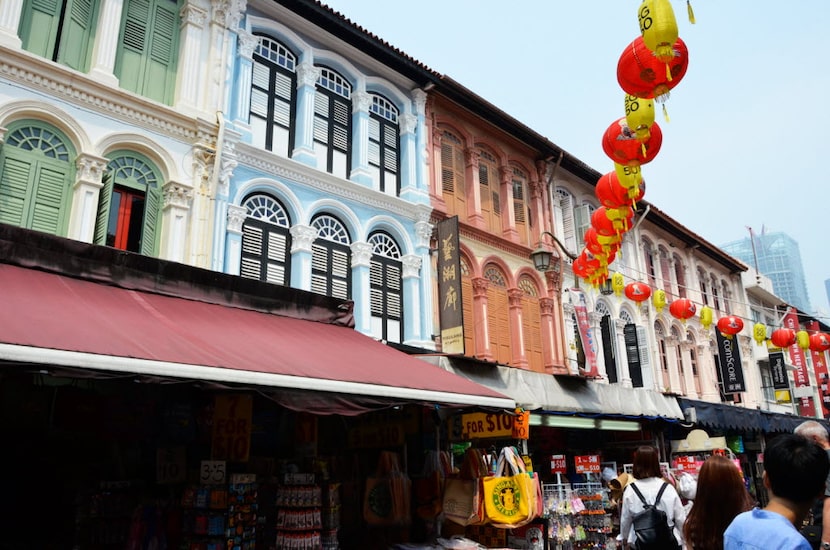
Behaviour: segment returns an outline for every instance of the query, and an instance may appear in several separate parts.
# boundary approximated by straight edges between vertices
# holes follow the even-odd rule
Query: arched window
[[[643,249],[646,266],[648,280],[648,284],[653,288],[657,288],[657,261],[654,256],[652,244],[647,240],[643,239]]]
[[[675,276],[678,292],[678,296],[681,298],[687,298],[687,293],[685,275],[685,267],[683,261],[677,255],[673,256]]]
[[[714,275],[712,275],[710,285],[713,301],[713,307],[716,311],[720,311],[721,307],[718,282]]]
[[[316,217],[311,224],[318,232],[317,238],[312,245],[312,272],[311,291],[342,299],[349,299],[351,295],[351,252],[350,247],[351,239],[344,225],[336,218],[327,214],[323,214]]]
[[[372,246],[373,253],[371,261],[370,273],[371,327],[373,336],[386,341],[400,343],[403,339],[403,287],[401,253],[400,248],[393,238],[385,232],[378,231],[371,234],[368,241]]]
[[[670,384],[668,364],[667,351],[666,336],[664,328],[662,324],[658,322],[655,322],[654,326],[656,338],[658,340],[659,356],[662,375],[662,387],[666,389],[670,388]]]
[[[376,188],[382,192],[396,197],[400,191],[400,157],[399,152],[400,146],[399,113],[397,107],[384,97],[378,94],[371,94],[372,102],[369,109],[369,147],[368,151],[369,165]]]
[[[173,103],[179,48],[180,18],[179,14],[181,6],[175,0],[129,0],[124,3],[119,42],[116,54],[114,73],[121,87],[132,92],[169,105]]]
[[[104,185],[100,192],[97,218],[94,239],[96,243],[151,256],[157,255],[160,232],[161,195],[162,179],[159,170],[149,159],[139,153],[123,150],[110,153],[104,180]]]
[[[18,32],[25,50],[82,72],[88,71],[92,45],[91,36],[94,32],[97,23],[99,2],[91,0],[24,0]]]
[[[531,277],[524,275],[518,280],[518,287],[522,292],[522,306],[523,344],[529,368],[538,372],[544,372],[541,321],[541,311],[539,302],[540,292],[535,282]]]
[[[75,158],[75,152],[67,138],[58,130],[34,120],[25,120],[10,124],[0,155],[0,222],[63,236],[66,230],[68,208],[67,203],[75,172],[72,162]]]
[[[668,252],[664,247],[660,246],[658,250],[660,269],[660,277],[662,280],[662,287],[665,292],[668,300],[673,300],[675,297],[672,286],[671,276],[670,257]]]
[[[566,190],[562,188],[556,188],[554,202],[554,221],[556,225],[556,233],[562,236],[563,242],[568,250],[572,252],[577,249],[576,229],[575,229],[573,212],[574,204],[574,197]]]
[[[259,41],[253,55],[250,114],[250,122],[252,134],[252,144],[286,157],[290,155],[294,147],[296,107],[296,57],[286,46],[267,36],[259,36]]]
[[[690,368],[693,376],[695,392],[699,396],[701,393],[701,384],[698,366],[696,342],[690,329],[687,333],[687,339],[691,344],[689,348]]]
[[[709,306],[710,304],[710,299],[707,284],[707,277],[704,271],[700,267],[697,271],[699,282],[700,290],[703,302],[704,305]]]
[[[601,344],[603,352],[605,370],[609,383],[614,383],[618,382],[618,373],[616,361],[617,352],[615,326],[608,306],[602,301],[597,301],[595,308],[595,312],[601,315],[600,324],[600,328]]]
[[[528,206],[528,180],[527,175],[524,171],[517,167],[513,167],[511,171],[512,173],[511,183],[515,225],[516,229],[520,236],[522,242],[528,242],[528,226],[532,226],[532,221],[530,218]]]
[[[487,228],[492,232],[500,235],[502,231],[501,214],[501,188],[497,160],[491,153],[486,150],[480,150],[478,167],[481,213]]]
[[[475,333],[476,322],[474,318],[474,293],[471,276],[472,270],[465,256],[462,255],[460,263],[461,276],[463,324],[465,348],[465,355],[473,357],[476,356],[476,347],[477,341]]]
[[[485,267],[483,274],[485,279],[489,281],[487,292],[487,313],[488,333],[491,352],[498,363],[505,364],[512,364],[511,337],[509,319],[509,302],[507,288],[507,278],[499,267],[491,264]]]
[[[244,277],[286,286],[290,284],[290,263],[291,237],[289,229],[291,224],[288,214],[282,204],[270,195],[262,194],[253,194],[245,199],[241,205],[247,209],[247,216],[243,224],[242,245],[240,275]]]
[[[466,204],[465,159],[463,142],[454,134],[444,129],[441,139],[441,151],[442,185],[443,197],[447,207],[448,216],[458,215],[461,222],[467,220]]]
[[[322,67],[317,83],[315,98],[313,131],[314,137],[314,146],[319,168],[342,178],[348,178],[350,170],[351,132],[351,120],[352,104],[351,97],[352,87],[346,78],[330,68]]]
[[[673,326],[671,330],[672,337],[675,342],[675,352],[681,390],[681,393],[685,395],[687,391],[686,387],[685,370],[682,351],[682,347],[680,344],[682,340],[680,332],[677,327]]]

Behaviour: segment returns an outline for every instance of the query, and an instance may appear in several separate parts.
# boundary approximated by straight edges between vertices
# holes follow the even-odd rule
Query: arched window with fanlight
[[[461,222],[467,220],[466,200],[465,163],[464,144],[458,136],[448,130],[443,130],[441,138],[441,171],[443,198],[446,204],[448,216],[458,215]]]
[[[248,212],[242,228],[242,243],[240,276],[280,285],[288,285],[290,281],[290,264],[291,236],[289,231],[291,221],[283,205],[272,196],[260,192],[247,197],[241,204]]]
[[[472,270],[465,256],[462,255],[460,263],[463,325],[465,350],[464,355],[473,357],[476,356],[476,350],[477,340],[475,332],[476,322],[474,316],[474,291],[472,281]]]
[[[502,364],[512,364],[511,338],[509,318],[509,301],[507,289],[507,278],[502,270],[494,264],[486,266],[483,273],[484,277],[489,282],[487,290],[487,319],[490,349],[495,361]]]
[[[96,243],[147,255],[156,255],[161,231],[160,225],[162,177],[157,167],[145,156],[133,151],[123,150],[110,153],[104,177],[104,185],[100,192],[97,218],[94,239]]]
[[[75,172],[73,163],[76,155],[71,143],[65,135],[55,128],[34,120],[22,120],[10,124],[0,151],[0,222],[58,235],[65,235],[68,218],[68,201]]]
[[[401,249],[394,239],[388,234],[380,230],[371,234],[368,241],[372,246],[372,255],[370,269],[371,332],[374,337],[390,342],[400,343],[403,339],[403,289]]]
[[[400,157],[399,153],[400,147],[399,112],[396,106],[386,98],[378,94],[370,94],[372,101],[369,110],[369,135],[368,162],[376,188],[382,192],[392,196],[398,196],[400,189]]]
[[[317,232],[317,237],[312,245],[312,258],[311,291],[341,299],[349,299],[351,295],[351,239],[347,230],[341,221],[329,214],[322,214],[315,217],[311,224]]]
[[[283,44],[268,36],[260,35],[253,56],[250,109],[250,124],[253,144],[285,157],[289,156],[294,146],[296,107],[296,69],[297,59],[293,52]]]
[[[348,178],[350,170],[351,142],[352,84],[343,76],[329,67],[321,67],[315,94],[313,131],[315,153],[317,157],[318,168],[342,178]]]
[[[600,325],[600,336],[606,375],[609,383],[615,383],[619,381],[616,360],[617,353],[615,328],[610,311],[606,303],[602,301],[597,301],[595,308],[596,313],[601,314]]]
[[[502,231],[501,208],[501,189],[498,166],[495,156],[483,148],[479,153],[478,171],[480,196],[481,214],[488,229],[494,233],[500,235]]]
[[[522,292],[522,328],[523,344],[528,365],[530,369],[539,372],[544,372],[543,352],[541,322],[540,294],[537,284],[531,277],[524,275],[518,280],[518,287]]]

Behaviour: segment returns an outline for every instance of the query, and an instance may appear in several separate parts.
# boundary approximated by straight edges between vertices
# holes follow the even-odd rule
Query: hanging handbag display
[[[476,449],[471,448],[466,451],[458,476],[448,478],[445,483],[443,501],[443,512],[446,519],[462,526],[484,524],[486,519],[483,508],[481,479],[487,474],[487,467],[481,452]]]
[[[367,478],[365,488],[363,506],[364,519],[369,525],[378,526],[391,526],[408,525],[411,521],[410,510],[411,488],[411,481],[400,469],[397,454],[383,450],[380,454],[378,465],[375,476]]]
[[[494,476],[484,477],[483,485],[485,512],[488,521],[498,527],[512,528],[524,525],[531,521],[536,517],[538,509],[537,496],[539,492],[537,488],[538,478],[527,472],[523,462],[513,447],[506,447],[501,450]]]

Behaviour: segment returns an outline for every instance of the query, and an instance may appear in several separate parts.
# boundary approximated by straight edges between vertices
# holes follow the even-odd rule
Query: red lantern
[[[662,131],[657,123],[652,124],[650,137],[644,141],[639,141],[635,132],[628,127],[625,117],[622,117],[610,125],[603,136],[602,143],[603,150],[610,159],[616,163],[625,166],[638,166],[650,162],[659,152],[662,142]]]
[[[738,333],[743,329],[744,325],[743,321],[738,317],[730,315],[719,319],[717,323],[717,327],[720,332],[729,337],[733,336]]]
[[[620,232],[615,226],[611,219],[606,214],[606,209],[603,207],[599,207],[591,214],[591,225],[599,236],[617,236]]]
[[[787,348],[793,345],[796,341],[796,335],[794,330],[785,328],[774,330],[770,339],[775,346],[779,348]]]
[[[633,282],[626,285],[624,291],[627,298],[638,303],[648,300],[651,295],[651,289],[647,284],[640,282]]]
[[[809,342],[810,344],[809,349],[813,351],[820,352],[827,351],[830,347],[830,336],[825,333],[815,333],[810,336]]]
[[[684,322],[695,315],[696,311],[696,306],[690,299],[682,299],[674,300],[669,307],[669,311],[672,316],[683,321]]]
[[[623,52],[618,62],[617,73],[618,82],[626,93],[642,98],[653,98],[658,102],[663,102],[668,98],[670,90],[680,82],[685,74],[688,66],[688,51],[684,42],[679,37],[673,46],[674,57],[667,65],[660,61],[655,56],[646,46],[641,37],[637,37]]]
[[[612,171],[601,176],[597,182],[595,188],[595,195],[602,205],[607,208],[617,208],[629,204],[631,200],[628,196],[628,190],[620,184],[616,172]]]

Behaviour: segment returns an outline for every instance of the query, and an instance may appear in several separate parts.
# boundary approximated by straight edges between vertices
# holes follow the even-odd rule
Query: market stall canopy
[[[162,285],[167,289],[179,287],[182,294],[203,299],[187,299],[129,287],[160,286],[133,269],[107,267],[123,262],[120,251],[79,243],[67,244],[75,253],[62,260],[54,246],[65,240],[30,232],[25,243],[7,239],[13,232],[5,225],[0,228],[0,255],[5,263],[12,260],[29,265],[0,264],[0,362],[0,368],[18,368],[22,364],[44,369],[73,367],[99,371],[260,386],[362,396],[451,405],[465,405],[513,409],[512,398],[404,354],[351,329],[351,303],[338,313],[306,292],[289,289],[284,291],[304,297],[303,303],[256,299],[262,309],[284,308],[288,316],[215,302],[222,292],[200,292],[191,281],[204,276],[216,281],[238,279],[224,274],[141,257],[139,263],[157,262],[155,275],[173,272],[190,276]],[[111,280],[109,284],[54,272],[56,264],[68,263],[98,274],[94,278]],[[283,290],[268,284],[267,292],[279,294]],[[124,277],[111,277],[114,269]],[[108,277],[100,272],[110,269]]]
[[[722,403],[714,403],[683,398],[678,398],[679,405],[687,416],[687,419],[697,425],[722,430],[733,430],[737,431],[771,433],[776,432],[791,432],[802,422],[809,420],[816,420],[827,426],[826,422],[820,419],[746,408],[739,406]]]
[[[637,418],[660,418],[673,421],[684,419],[683,414],[675,398],[650,390],[599,383],[575,377],[560,377],[511,367],[479,364],[462,359],[439,356],[421,356],[424,360],[440,366],[448,371],[495,390],[514,399],[518,407],[531,411],[578,415],[601,415]]]

